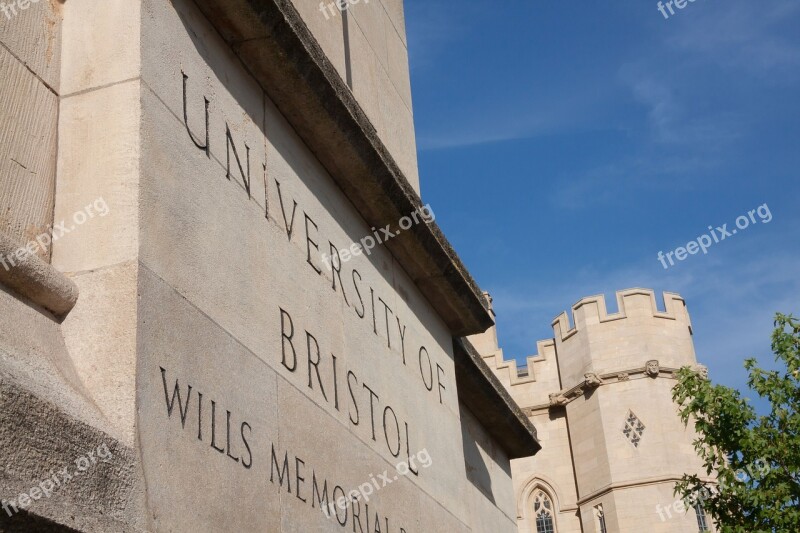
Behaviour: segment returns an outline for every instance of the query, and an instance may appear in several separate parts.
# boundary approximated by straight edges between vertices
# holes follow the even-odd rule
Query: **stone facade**
[[[695,362],[688,315],[681,297],[667,294],[663,313],[649,290],[618,293],[619,313],[608,315],[603,298],[586,298],[554,322],[554,338],[540,343],[522,372],[498,348],[490,305],[435,223],[433,211],[420,197],[402,0],[350,0],[346,10],[312,0],[8,0],[0,8],[0,458],[0,531],[282,531],[346,531],[376,533],[535,533],[537,514],[550,516],[556,532],[598,531],[600,508],[608,531],[694,531],[694,514],[660,520],[655,505],[672,505],[672,484],[685,472],[699,470],[690,432],[680,424],[669,396],[675,369]]]
[[[512,533],[516,528],[510,461],[540,450],[534,428],[463,336],[483,331],[493,323],[488,304],[419,197],[402,0],[362,0],[343,12],[309,0],[19,0],[11,14],[0,16],[0,274],[0,531],[215,531],[491,532]]]
[[[693,447],[694,430],[683,425],[671,397],[675,371],[684,366],[697,366],[692,339],[692,327],[684,300],[676,294],[664,293],[665,311],[659,311],[653,291],[634,288],[616,293],[618,312],[609,314],[603,296],[586,297],[572,307],[572,323],[565,312],[553,321],[554,338],[537,342],[537,354],[527,358],[527,366],[518,369],[515,361],[505,361],[494,328],[470,339],[535,426],[545,446],[536,456],[512,461],[517,520],[520,533],[546,532],[543,517],[537,525],[537,514],[550,515],[555,533],[601,533],[600,516],[601,512],[608,532],[652,531],[682,533],[700,531],[694,508],[680,514],[674,510],[674,484],[685,473],[705,473]],[[543,506],[545,498],[552,504],[550,510]],[[714,529],[708,518],[709,531]]]

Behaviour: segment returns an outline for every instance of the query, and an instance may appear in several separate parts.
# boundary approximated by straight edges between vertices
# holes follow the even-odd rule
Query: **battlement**
[[[520,367],[514,359],[506,360],[503,354],[503,350],[499,349],[492,353],[482,355],[491,368],[495,369],[499,373],[503,373],[502,377],[504,383],[508,383],[512,386],[528,383],[537,380],[537,366],[549,360],[554,362],[555,354],[555,344],[553,339],[537,340],[537,353],[526,357],[526,364]]]
[[[501,349],[481,354],[487,364],[511,394],[515,401],[522,406],[528,406],[546,403],[550,392],[560,389],[555,343],[554,339],[537,341],[537,354],[526,357],[526,366],[518,367],[516,359],[506,360]]]
[[[658,309],[656,298],[653,290],[640,288],[633,288],[615,292],[618,305],[618,312],[609,315],[604,294],[582,298],[572,306],[572,327],[567,312],[563,312],[552,321],[555,338],[563,342],[586,328],[606,323],[629,319],[646,319],[675,321],[685,324],[688,328],[691,335],[691,322],[686,308],[684,299],[676,293],[663,292],[664,312]]]
[[[583,298],[572,306],[572,324],[567,312],[560,313],[552,323],[555,338],[537,341],[537,354],[526,357],[526,366],[519,367],[516,360],[506,360],[497,340],[494,328],[474,338],[474,343],[484,359],[521,406],[546,406],[551,401],[550,394],[581,386],[590,374],[620,373],[626,377],[646,373],[646,363],[658,361],[668,370],[695,363],[691,324],[684,299],[676,293],[663,292],[664,311],[659,310],[654,290],[634,288],[615,292],[619,311],[609,314],[604,295]]]

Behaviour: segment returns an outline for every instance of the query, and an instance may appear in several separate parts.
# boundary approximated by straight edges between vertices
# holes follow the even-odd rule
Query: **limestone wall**
[[[420,192],[408,57],[403,0],[292,0],[307,26],[318,40],[328,58],[348,85],[396,161],[416,191]],[[335,6],[339,3],[348,7],[343,11]]]
[[[472,531],[514,531],[516,527],[516,513],[509,458],[498,443],[488,434],[468,409],[461,407],[461,418],[463,426],[463,443],[468,483],[466,491],[467,505]]]
[[[0,242],[0,318],[0,447],[3,451],[0,463],[0,531],[139,531],[143,531],[143,500],[136,452],[107,417],[86,385],[81,359],[71,352],[62,330],[62,316],[72,310],[79,292],[72,281],[48,263],[57,262],[55,247],[78,244],[74,236],[91,224],[84,208],[98,198],[79,204],[82,217],[74,218],[75,211],[57,211],[59,157],[62,102],[74,89],[62,74],[65,4],[57,0],[40,0],[36,2],[4,2],[0,11]],[[87,331],[89,337],[99,338],[108,331]],[[30,244],[27,254],[17,254],[22,247]],[[104,460],[98,461],[97,450],[103,450]],[[88,33],[99,28],[82,28]]]
[[[61,30],[62,4],[56,0],[44,0],[23,10],[17,7],[0,12],[0,90],[0,231],[8,235],[20,246],[24,246],[49,230],[53,223],[53,207],[55,188],[58,106],[60,86]],[[50,246],[46,242],[41,246],[37,246],[33,252],[41,258],[49,262]]]
[[[530,417],[543,443],[543,448],[535,457],[512,460],[512,475],[514,483],[518,531],[528,533],[536,533],[534,506],[534,499],[539,489],[544,490],[552,499],[555,511],[553,515],[555,525],[558,532],[581,532],[569,434],[566,415],[562,409],[552,413],[546,408],[533,413]]]

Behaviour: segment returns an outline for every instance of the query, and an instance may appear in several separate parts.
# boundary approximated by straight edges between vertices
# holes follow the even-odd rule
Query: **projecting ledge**
[[[511,460],[534,455],[541,449],[535,428],[469,341],[463,338],[455,338],[454,343],[456,377],[459,399],[473,414],[505,450]]]
[[[290,0],[194,0],[198,6],[227,42],[276,106],[319,160],[369,225],[378,228],[397,225],[399,220],[422,207],[422,201],[405,176],[350,89],[332,64]],[[453,335],[460,336],[483,332],[493,324],[486,300],[475,282],[435,222],[413,226],[385,244],[449,327]]]

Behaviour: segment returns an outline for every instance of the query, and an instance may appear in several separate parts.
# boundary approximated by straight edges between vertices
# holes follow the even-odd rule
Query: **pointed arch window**
[[[542,490],[538,490],[535,495],[533,506],[537,533],[555,533],[553,514],[553,506],[552,501],[548,495]]]

